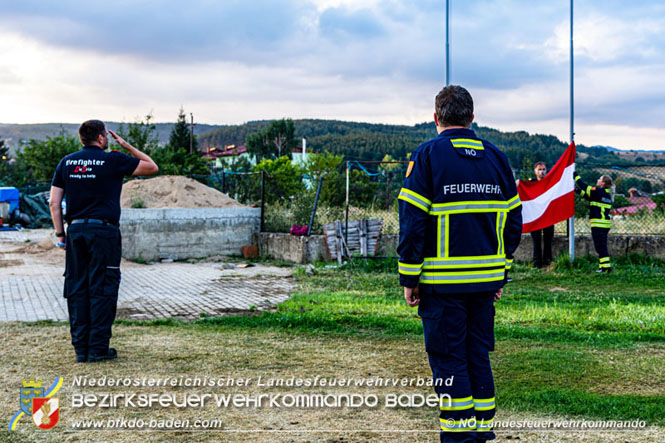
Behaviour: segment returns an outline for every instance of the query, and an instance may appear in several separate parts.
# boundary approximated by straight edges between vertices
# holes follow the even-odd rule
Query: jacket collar
[[[445,137],[457,136],[477,138],[474,131],[471,129],[461,128],[458,128],[454,129],[449,129],[442,132],[438,135]]]

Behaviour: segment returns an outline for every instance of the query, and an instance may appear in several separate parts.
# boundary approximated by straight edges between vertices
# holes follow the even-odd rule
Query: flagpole
[[[573,50],[573,0],[570,0],[570,143],[574,141],[574,77]],[[575,231],[574,222],[575,218],[574,215],[569,220],[569,256],[571,261],[575,261]]]
[[[450,8],[449,1],[451,0],[446,0],[446,16],[445,21],[446,39],[445,48],[446,50],[445,55],[446,59],[445,62],[445,78],[446,86],[450,85],[450,56],[449,39],[450,35],[449,26],[449,16]]]

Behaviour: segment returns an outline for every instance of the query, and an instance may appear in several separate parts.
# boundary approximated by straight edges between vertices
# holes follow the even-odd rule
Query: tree
[[[254,167],[254,171],[266,171],[266,202],[273,202],[278,201],[285,202],[306,190],[302,178],[302,171],[300,167],[292,164],[291,160],[287,156],[283,156],[275,160],[265,159]]]
[[[57,166],[61,159],[67,155],[77,151],[81,148],[81,144],[78,138],[71,136],[61,135],[54,137],[48,137],[43,141],[31,139],[21,154],[19,154],[17,161],[24,162],[31,171],[35,180],[51,180]]]
[[[131,123],[130,122],[126,129],[124,124],[120,125],[117,132],[120,136],[133,146],[141,151],[152,151],[158,147],[158,140],[156,134],[156,127],[152,122],[153,115],[150,113],[146,115],[145,120],[141,120]]]
[[[8,161],[9,159],[9,149],[6,145],[5,147],[5,142],[4,140],[0,140],[0,161]]]
[[[171,131],[169,142],[165,147],[159,147],[155,133],[155,125],[151,123],[152,115],[148,114],[145,120],[131,124],[124,133],[128,137],[127,141],[134,145],[137,149],[144,150],[155,162],[160,168],[159,175],[209,175],[208,165],[198,150],[196,137],[193,138],[194,151],[189,153],[190,139],[190,129],[186,122],[186,117],[182,107],[179,112],[178,120]]]
[[[189,153],[190,149],[190,137],[192,142],[192,153],[198,152],[198,142],[196,136],[191,135],[190,126],[186,120],[186,115],[183,108],[181,107],[179,112],[178,119],[171,131],[168,145],[175,150],[182,148]]]
[[[247,136],[245,143],[248,152],[254,155],[258,160],[279,158],[295,146],[295,126],[293,120],[289,119],[282,119],[271,122],[268,128],[260,130]]]
[[[305,167],[305,173],[312,179],[314,186],[310,191],[315,192],[318,185],[318,179],[324,176],[320,196],[320,204],[330,206],[340,206],[344,204],[345,198],[345,177],[342,164],[344,156],[328,153],[310,155],[307,160]]]

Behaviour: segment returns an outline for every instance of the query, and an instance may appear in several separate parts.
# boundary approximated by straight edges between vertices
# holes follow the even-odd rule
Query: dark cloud
[[[411,82],[442,83],[444,75],[445,37],[445,1],[423,0],[416,2],[386,0],[374,8],[336,7],[319,11],[309,0],[240,0],[176,2],[172,0],[139,2],[126,0],[106,2],[20,0],[0,2],[0,26],[53,45],[171,63],[230,61],[252,66],[296,67],[318,75],[333,75],[349,80],[377,77],[390,77]],[[525,84],[567,78],[567,60],[553,58],[544,44],[554,38],[556,27],[568,22],[569,2],[534,2],[527,0],[480,0],[471,2],[451,1],[451,41],[452,81],[478,88],[513,89]],[[601,14],[634,23],[665,15],[665,7],[660,0],[634,2],[628,8],[623,0],[609,0],[601,4],[592,0],[575,0],[576,16],[581,24],[584,17]],[[665,33],[643,28],[643,36],[634,37],[637,47],[619,55],[620,60],[609,58],[597,60],[590,54],[583,54],[576,61],[578,68],[619,63],[641,64],[656,56],[663,57]]]
[[[23,0],[19,2],[5,2],[0,11],[0,23],[3,27],[50,44],[119,55],[137,56],[158,60],[227,60],[252,61],[262,57],[279,57],[277,50],[303,32],[306,17],[315,11],[312,5],[295,0],[289,1],[254,0],[250,2],[236,0],[179,2],[167,1],[132,2],[126,1],[102,2],[42,2],[34,0]]]

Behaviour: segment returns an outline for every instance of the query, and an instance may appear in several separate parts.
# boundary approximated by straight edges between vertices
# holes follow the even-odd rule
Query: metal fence
[[[382,234],[399,234],[398,196],[403,183],[409,161],[348,161],[346,169],[346,190],[345,223],[348,227],[349,221],[364,219],[382,219]]]
[[[612,223],[611,234],[654,235],[665,235],[665,164],[624,164],[619,166],[580,161],[576,163],[576,172],[589,184],[593,186],[601,175],[611,176],[614,184],[615,198],[612,211]],[[347,162],[347,192],[346,221],[367,218],[383,218],[383,234],[395,234],[399,232],[397,197],[405,176],[407,162]],[[577,195],[576,204],[575,233],[580,234],[590,234],[590,226],[588,218],[589,210],[588,202]],[[568,230],[567,222],[562,222],[556,225],[556,233],[567,234]],[[533,171],[517,171],[514,176],[525,178],[533,174]]]
[[[596,182],[601,175],[607,175],[612,178],[615,195],[611,216],[612,220],[610,234],[653,235],[665,235],[665,164],[645,164],[641,163],[617,165],[610,165],[581,161],[577,161],[576,166],[576,171],[588,185],[595,186]],[[576,202],[575,233],[580,234],[590,234],[590,226],[588,218],[589,210],[588,202],[578,196]],[[565,222],[557,225],[555,229],[560,234],[567,233],[567,226]]]
[[[382,219],[382,234],[398,234],[399,222],[397,198],[405,176],[408,162],[371,162],[347,161],[344,173],[333,177],[324,177],[323,186],[329,194],[341,194],[338,199],[329,195],[319,202],[315,215],[312,219],[317,183],[317,179],[304,175],[288,178],[289,182],[303,184],[293,192],[278,178],[265,173],[223,171],[204,178],[196,178],[224,192],[241,203],[263,208],[263,230],[271,232],[288,232],[293,225],[307,225],[312,221],[312,233],[321,233],[321,225],[337,221],[349,222],[362,219]],[[665,235],[665,164],[610,165],[580,161],[576,165],[577,172],[589,185],[594,185],[601,175],[609,175],[614,181],[615,199],[612,211],[612,225],[610,234]],[[587,234],[591,231],[588,218],[589,203],[577,196],[576,204],[575,233]],[[566,234],[568,229],[566,221],[556,225],[557,234]],[[515,177],[526,178],[532,175],[532,171],[516,170]]]

